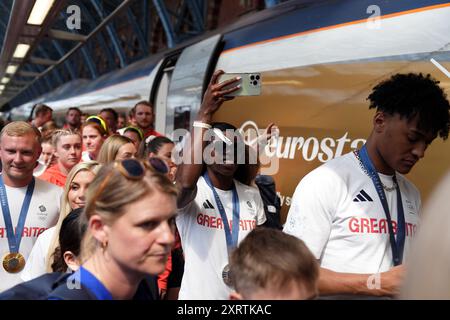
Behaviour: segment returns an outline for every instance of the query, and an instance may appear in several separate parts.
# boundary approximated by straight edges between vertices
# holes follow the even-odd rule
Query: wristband
[[[207,129],[211,129],[212,127],[211,125],[203,122],[198,121],[194,121],[193,123],[193,127],[203,128]]]

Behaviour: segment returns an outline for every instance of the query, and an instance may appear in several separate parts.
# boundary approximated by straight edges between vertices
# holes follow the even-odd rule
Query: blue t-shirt
[[[68,283],[74,284],[73,290],[81,289],[82,288],[87,290],[94,295],[97,300],[114,300],[111,294],[105,286],[91,273],[86,269],[81,266],[75,273],[68,277],[67,282]],[[50,294],[47,300],[60,300],[61,298]]]

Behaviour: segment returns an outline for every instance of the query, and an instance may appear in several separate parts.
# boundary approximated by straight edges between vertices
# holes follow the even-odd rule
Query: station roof
[[[237,6],[235,1],[183,0],[17,0],[0,0],[0,110],[5,111],[41,96],[71,81],[96,78],[111,71],[121,68],[166,48],[172,48],[187,40],[217,27],[222,15],[233,14],[237,17],[246,11],[259,10],[278,4],[282,0],[262,0],[251,2],[253,7],[247,8],[241,3]],[[241,5],[241,12],[235,11]]]

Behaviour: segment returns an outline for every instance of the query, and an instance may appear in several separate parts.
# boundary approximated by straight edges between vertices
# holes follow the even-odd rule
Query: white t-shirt
[[[364,173],[355,155],[351,152],[341,157],[335,158],[314,170],[304,177],[297,187],[292,199],[291,207],[283,231],[302,239],[320,262],[321,267],[329,269],[336,272],[370,274],[386,271],[393,267],[393,261],[386,216],[371,178]],[[407,255],[419,220],[420,194],[413,184],[403,176],[397,173],[397,180],[401,191],[405,222],[405,233],[404,262]],[[397,221],[397,195],[395,190],[385,192],[395,233]],[[379,174],[381,181],[388,187],[394,186],[393,177]]]
[[[35,186],[25,223],[19,251],[25,258],[26,264],[33,246],[38,236],[45,230],[55,225],[59,216],[60,200],[63,190],[62,188],[39,179],[35,179]],[[16,228],[23,202],[28,187],[16,188],[5,186],[6,190],[13,228]],[[0,267],[0,292],[4,291],[21,282],[21,272],[15,274],[6,272],[3,267]],[[3,212],[0,216],[0,254],[1,260],[9,251],[8,240],[3,216]]]
[[[37,239],[33,247],[29,256],[26,264],[21,274],[21,279],[24,281],[28,281],[47,273],[46,267],[48,251],[50,246],[51,241],[56,229],[55,225],[42,233]]]
[[[180,211],[176,220],[185,256],[184,274],[178,299],[184,300],[189,299],[228,299],[231,289],[226,286],[222,279],[222,270],[228,263],[227,245],[222,221],[213,193],[201,176],[197,183],[197,193],[194,201]],[[240,208],[240,223],[238,243],[244,239],[246,235],[258,225],[263,224],[266,219],[262,200],[257,189],[243,184],[235,180],[236,189],[238,193]],[[232,226],[232,190],[225,191],[215,188],[218,194],[226,212],[230,227]]]

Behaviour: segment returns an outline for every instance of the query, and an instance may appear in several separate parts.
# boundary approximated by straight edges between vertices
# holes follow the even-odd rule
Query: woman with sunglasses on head
[[[231,100],[225,95],[239,89],[235,84],[240,79],[234,78],[218,84],[218,78],[224,71],[215,72],[207,89],[191,134],[190,142],[185,144],[183,152],[183,162],[178,166],[177,183],[181,191],[178,200],[179,214],[177,218],[177,227],[179,231],[185,256],[185,268],[179,296],[180,299],[228,299],[231,292],[229,266],[229,257],[240,241],[255,227],[263,224],[266,220],[263,204],[258,190],[250,185],[256,172],[248,162],[248,149],[235,127],[227,123],[212,123],[212,117],[224,101]],[[199,163],[198,155],[211,155]],[[224,89],[231,84],[231,89]]]
[[[124,136],[116,134],[107,138],[103,144],[98,155],[97,159],[99,163],[104,164],[111,162],[115,160],[122,160],[131,158],[135,158],[137,151],[134,144],[132,140]]]
[[[99,162],[91,161],[77,164],[73,167],[68,176],[64,187],[64,191],[61,200],[61,208],[59,218],[57,224],[53,227],[43,232],[38,238],[31,252],[27,263],[20,277],[25,281],[30,280],[52,270],[51,266],[53,262],[53,255],[55,250],[58,246],[59,240],[58,236],[62,222],[69,212],[75,209],[84,207],[86,202],[85,194],[89,184],[93,181],[95,176],[100,168]]]
[[[182,250],[181,241],[178,231],[176,229],[175,236],[175,243],[166,265],[165,271],[158,276],[158,283],[160,290],[162,299],[177,300],[183,274],[184,266],[184,259]],[[138,157],[142,159],[150,159],[157,157],[164,160],[168,164],[169,170],[168,176],[171,181],[175,180],[176,171],[177,167],[172,159],[172,153],[175,146],[172,140],[164,136],[149,136],[141,143],[138,154]]]
[[[85,150],[82,154],[82,161],[96,160],[102,146],[105,140],[109,134],[108,129],[105,122],[101,117],[97,116],[90,116],[82,126],[82,133],[83,145]]]
[[[135,159],[127,159],[104,165],[88,189],[84,218],[87,222],[88,228],[82,243],[82,266],[69,279],[78,279],[81,290],[70,290],[64,285],[58,287],[48,298],[53,299],[74,299],[91,299],[95,300],[130,299],[135,295],[142,280],[162,272],[174,241],[174,220],[176,209],[177,190],[165,175],[157,172],[146,162],[142,162]]]

